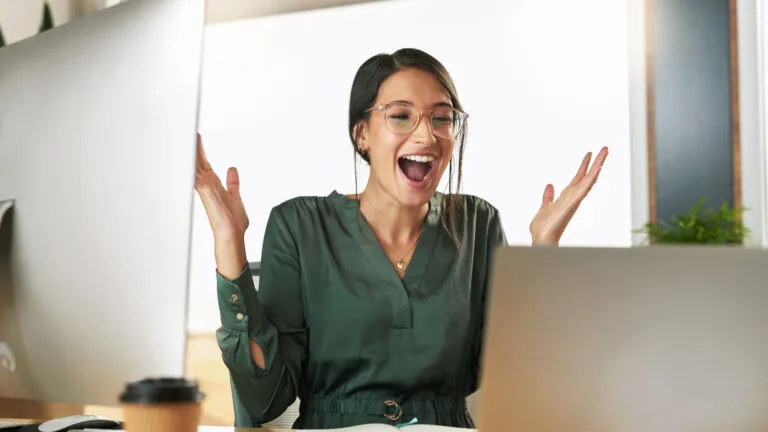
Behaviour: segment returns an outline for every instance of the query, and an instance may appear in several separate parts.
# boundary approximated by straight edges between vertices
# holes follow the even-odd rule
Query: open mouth
[[[401,157],[398,160],[398,164],[403,174],[407,180],[414,185],[421,185],[426,183],[429,178],[435,164],[437,160],[433,156],[419,155],[410,155]]]

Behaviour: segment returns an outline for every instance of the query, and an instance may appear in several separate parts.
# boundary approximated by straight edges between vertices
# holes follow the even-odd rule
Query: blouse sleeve
[[[307,338],[302,299],[299,260],[296,245],[286,222],[277,207],[272,209],[267,223],[262,251],[262,258],[258,292],[247,266],[237,278],[231,281],[224,278],[217,272],[218,300],[222,325],[217,332],[217,338],[224,362],[231,374],[233,383],[242,404],[253,420],[260,423],[268,422],[278,417],[296,400],[299,381],[306,356]],[[261,347],[265,358],[265,369],[254,364],[251,355],[251,340]]]

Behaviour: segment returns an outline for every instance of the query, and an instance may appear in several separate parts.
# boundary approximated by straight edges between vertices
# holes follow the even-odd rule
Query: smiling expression
[[[410,68],[398,71],[383,82],[368,121],[360,124],[359,148],[369,154],[371,170],[369,186],[373,183],[406,207],[423,205],[433,196],[443,174],[451,161],[456,141],[452,132],[452,118],[454,114],[450,96],[434,76],[420,69]]]

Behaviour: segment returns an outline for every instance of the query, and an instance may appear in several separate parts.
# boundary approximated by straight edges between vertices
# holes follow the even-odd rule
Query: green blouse
[[[401,424],[416,418],[419,423],[474,428],[466,406],[466,397],[478,389],[486,298],[491,254],[507,242],[496,207],[477,197],[464,195],[464,203],[456,218],[461,247],[457,249],[440,216],[443,194],[436,193],[404,278],[400,279],[367,223],[358,212],[356,201],[334,191],[327,197],[297,197],[272,208],[265,231],[258,291],[246,266],[242,274],[230,282],[217,273],[218,297],[222,325],[216,337],[240,399],[252,418],[265,423],[279,417],[298,397],[301,402],[296,428],[328,429],[370,423]],[[249,338],[260,344],[266,358],[265,370],[258,367],[251,360]]]

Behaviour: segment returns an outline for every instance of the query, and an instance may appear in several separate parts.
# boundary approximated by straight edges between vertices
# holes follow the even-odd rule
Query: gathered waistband
[[[466,398],[453,396],[449,397],[445,396],[406,398],[401,399],[382,397],[377,398],[371,397],[357,397],[341,398],[330,396],[328,397],[311,397],[307,402],[307,410],[314,412],[359,415],[381,415],[391,420],[397,420],[403,417],[414,417],[431,413],[463,412],[467,410]]]

